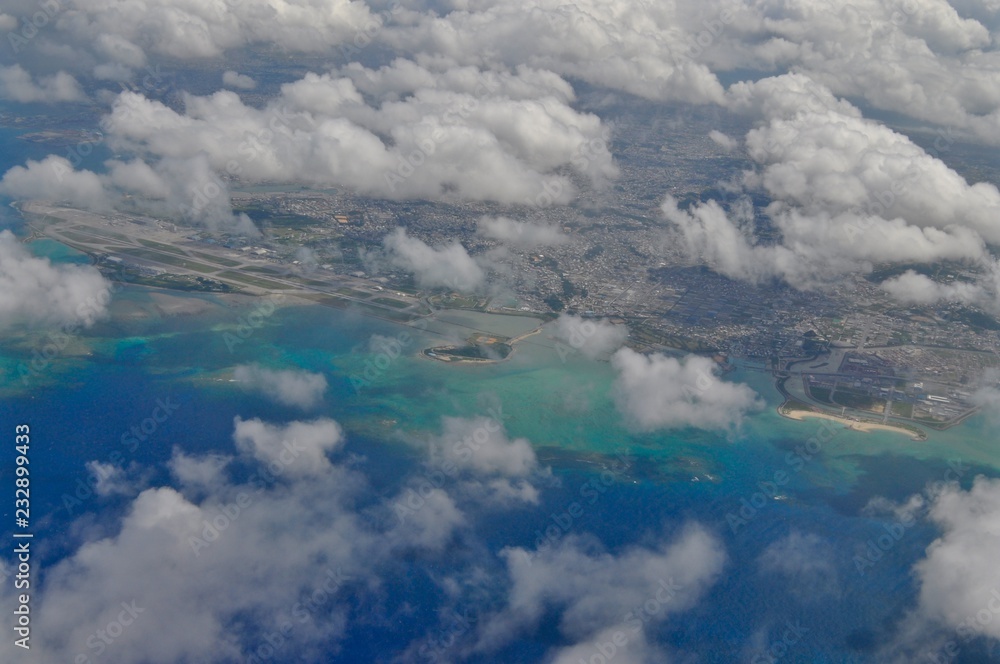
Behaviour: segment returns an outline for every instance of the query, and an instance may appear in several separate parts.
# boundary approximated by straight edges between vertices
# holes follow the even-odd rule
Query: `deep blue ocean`
[[[256,362],[323,373],[330,385],[318,413],[340,421],[347,433],[346,453],[362,457],[374,500],[394,494],[418,467],[421,457],[392,431],[434,432],[442,416],[477,414],[484,398],[501,401],[509,413],[508,434],[530,438],[555,479],[541,493],[539,506],[469,512],[476,541],[459,542],[445,559],[400,561],[370,616],[358,611],[345,636],[321,661],[390,662],[416,638],[448,628],[437,609],[445,599],[434,579],[440,571],[480,563],[491,573],[503,573],[496,554],[506,546],[534,547],[538,537],[623,450],[628,451],[629,467],[615,474],[615,482],[574,521],[568,533],[593,536],[610,552],[678,533],[696,521],[721,537],[728,558],[722,577],[693,609],[676,615],[656,630],[654,640],[677,654],[679,661],[720,662],[752,661],[755,643],[768,644],[791,620],[806,628],[809,637],[791,646],[782,662],[866,662],[917,600],[912,568],[938,533],[924,521],[909,529],[880,560],[860,573],[854,558],[893,523],[862,512],[876,495],[900,502],[946,474],[949,446],[959,447],[964,436],[977,453],[961,483],[967,487],[975,474],[997,475],[988,462],[993,431],[982,417],[923,443],[892,434],[842,431],[799,471],[792,470],[786,455],[817,431],[816,422],[790,423],[773,413],[779,399],[765,376],[739,371],[769,403],[734,436],[685,430],[654,434],[633,434],[614,416],[607,390],[611,372],[606,363],[564,365],[543,342],[519,354],[521,359],[477,372],[407,356],[369,388],[358,393],[349,378],[364,361],[363,349],[374,334],[397,335],[399,326],[317,306],[284,306],[232,353],[223,336],[246,311],[208,295],[185,295],[210,304],[202,313],[179,316],[152,315],[149,289],[129,287],[117,297],[116,315],[77,336],[87,352],[59,354],[44,371],[22,383],[15,369],[45,342],[41,332],[17,330],[0,339],[4,395],[0,405],[0,434],[22,422],[32,425],[33,512],[41,574],[98,534],[114,535],[132,498],[87,495],[88,460],[134,464],[149,486],[167,486],[173,481],[166,467],[176,445],[188,453],[233,453],[232,430],[234,416],[284,422],[296,414],[219,379],[237,363]],[[763,567],[759,558],[772,544],[795,532],[822,542],[821,564],[795,575]],[[473,662],[536,662],[565,641],[549,619],[541,627],[498,653],[468,657]],[[0,170],[59,149],[20,142],[17,129],[0,128]],[[133,452],[122,444],[123,435],[144,422],[163,399],[179,405]],[[33,249],[66,262],[81,262],[81,256],[44,242]],[[575,388],[581,389],[593,410],[562,409]],[[776,470],[791,475],[778,491],[764,493]],[[20,219],[5,204],[0,223],[19,231]],[[957,661],[985,661],[972,644]],[[9,542],[11,510],[5,501],[3,536]],[[2,460],[3,483],[8,480],[12,465]]]

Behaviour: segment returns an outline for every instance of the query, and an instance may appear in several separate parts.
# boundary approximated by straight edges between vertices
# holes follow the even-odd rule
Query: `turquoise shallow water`
[[[246,393],[228,380],[234,365],[254,361],[275,368],[301,368],[325,374],[330,385],[321,408],[311,415],[329,415],[345,425],[349,451],[374,460],[367,468],[373,485],[390,494],[418,460],[412,441],[440,432],[442,416],[476,416],[500,406],[509,435],[529,439],[558,482],[542,492],[541,505],[508,513],[473,514],[476,530],[492,553],[511,545],[531,547],[554,514],[575,498],[579,487],[610,464],[613,454],[629,453],[631,467],[617,477],[615,485],[574,524],[574,532],[592,534],[613,551],[655,533],[675,533],[692,520],[703,524],[723,539],[729,560],[724,576],[697,608],[671,621],[656,638],[708,661],[741,661],[753,636],[792,617],[803,620],[815,637],[788,661],[864,661],[915,600],[911,568],[937,533],[926,523],[912,529],[870,575],[859,576],[851,558],[883,524],[860,513],[872,496],[902,500],[943,475],[948,459],[961,458],[974,469],[962,480],[968,484],[975,471],[995,476],[998,458],[994,425],[984,416],[919,443],[884,431],[866,434],[838,428],[817,457],[793,473],[785,455],[819,431],[819,421],[794,422],[776,415],[778,396],[766,374],[739,369],[725,378],[749,383],[767,402],[767,408],[749,417],[737,433],[688,430],[642,433],[628,430],[610,398],[615,376],[610,364],[573,355],[562,358],[545,331],[526,340],[509,360],[491,365],[450,365],[420,357],[420,350],[444,337],[316,306],[279,307],[238,344],[233,336],[257,305],[210,296],[178,295],[204,304],[200,313],[160,317],[148,289],[128,288],[116,298],[116,315],[85,332],[26,385],[14,379],[10,369],[30,358],[39,341],[38,334],[13,335],[0,344],[0,366],[5,372],[0,424],[31,420],[46,460],[39,470],[37,506],[44,513],[49,563],[73,550],[68,525],[83,513],[111,520],[128,505],[125,500],[88,501],[76,515],[60,509],[63,490],[82,477],[87,460],[108,458],[120,445],[121,433],[146,418],[159,399],[170,397],[182,405],[129,459],[149,470],[152,484],[171,482],[164,466],[175,444],[188,451],[232,451],[232,422],[235,415],[283,421],[300,415]],[[793,531],[814,535],[826,543],[835,587],[803,595],[803,581],[762,572],[756,560],[769,544]],[[421,611],[403,626],[360,626],[348,635],[348,649],[363,659],[404,648],[413,634],[434,627],[434,616]],[[536,321],[461,313],[450,316],[457,338],[466,335],[470,326],[506,334],[530,330]],[[778,493],[768,493],[746,523],[734,529],[731,518],[780,470],[791,477]],[[537,661],[555,643],[543,633],[500,653],[504,661]],[[433,587],[402,581],[388,593],[400,604],[433,604]],[[385,339],[396,338],[399,351],[386,352]]]

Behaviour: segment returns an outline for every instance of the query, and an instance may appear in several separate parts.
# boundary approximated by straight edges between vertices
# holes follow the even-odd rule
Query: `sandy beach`
[[[789,411],[780,406],[778,411],[782,416],[799,421],[811,418],[825,419],[842,423],[849,429],[865,432],[880,430],[889,431],[906,435],[915,440],[923,440],[927,437],[912,430],[894,425],[860,421],[832,414],[813,411],[805,411],[799,410]]]

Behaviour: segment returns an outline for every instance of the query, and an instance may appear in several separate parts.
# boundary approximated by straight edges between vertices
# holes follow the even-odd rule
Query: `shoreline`
[[[922,432],[891,424],[886,424],[855,419],[829,413],[812,410],[787,410],[785,402],[777,408],[778,415],[796,421],[803,421],[808,418],[826,419],[844,424],[846,428],[867,433],[875,431],[888,431],[906,435],[913,440],[921,441],[927,439],[927,435]]]
[[[434,355],[429,355],[428,351],[445,350],[450,350],[458,347],[437,346],[426,348],[420,351],[420,355],[427,359],[441,362],[447,364],[495,364],[507,361],[516,353],[517,347],[517,343],[533,335],[540,333],[547,322],[543,321],[540,325],[529,331],[506,341],[505,343],[510,346],[510,352],[505,356],[499,359],[485,358],[464,358],[457,356],[450,356],[455,359],[448,359]]]

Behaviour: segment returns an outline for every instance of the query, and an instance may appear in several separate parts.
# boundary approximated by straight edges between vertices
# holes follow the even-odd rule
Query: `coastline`
[[[896,425],[880,423],[856,419],[814,410],[791,410],[786,407],[787,401],[777,408],[777,412],[783,417],[797,421],[802,421],[808,418],[826,419],[844,424],[846,428],[867,433],[875,431],[888,431],[903,434],[914,440],[927,440],[927,435],[923,432]]]

